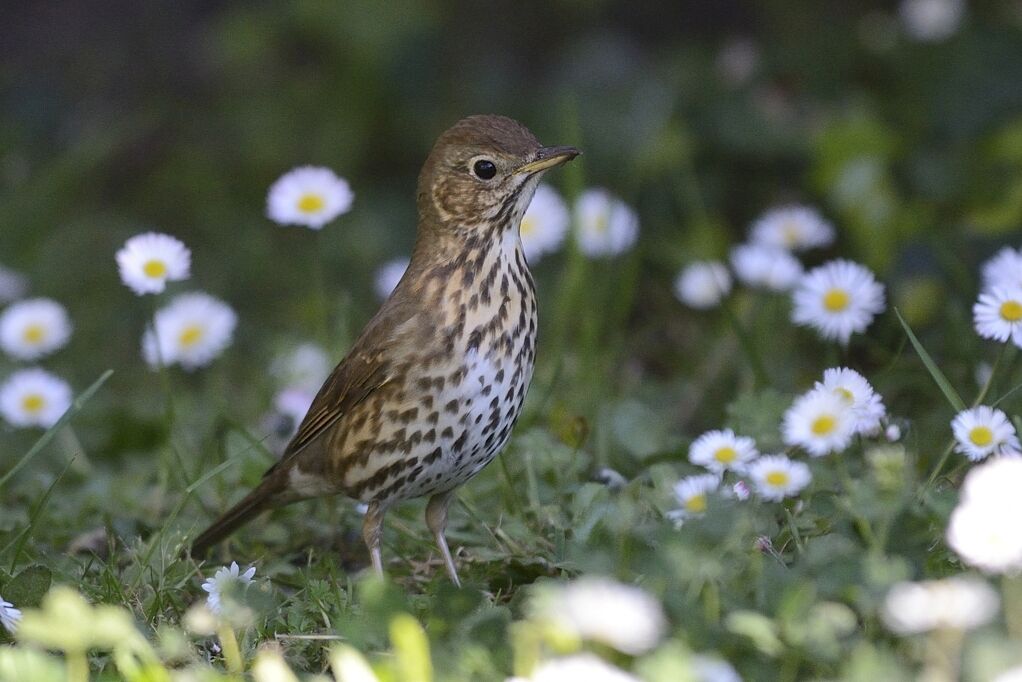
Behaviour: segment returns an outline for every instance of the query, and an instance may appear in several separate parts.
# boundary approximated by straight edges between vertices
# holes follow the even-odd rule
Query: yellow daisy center
[[[734,461],[737,457],[737,453],[735,449],[729,446],[724,446],[715,451],[713,456],[716,461],[724,464],[728,464]]]
[[[194,324],[185,327],[180,334],[178,340],[180,345],[186,348],[190,347],[199,342],[204,334],[203,328],[199,325]]]
[[[167,266],[163,261],[156,259],[151,259],[144,263],[143,267],[143,271],[146,276],[152,278],[160,278],[166,276],[167,272]]]
[[[536,228],[536,222],[534,218],[528,217],[524,217],[521,223],[520,229],[520,233],[522,236],[526,236],[534,232]]]
[[[1002,303],[1000,310],[1000,314],[1003,319],[1009,322],[1016,322],[1022,320],[1022,303],[1014,300],[1009,300]]]
[[[969,438],[971,442],[977,446],[982,447],[986,446],[992,443],[993,439],[993,432],[989,427],[980,425],[971,429],[969,433]]]
[[[685,503],[685,510],[692,513],[701,513],[705,511],[707,506],[706,494],[698,494],[690,497]]]
[[[778,487],[787,485],[789,481],[789,476],[786,472],[777,470],[779,471],[771,471],[766,475],[765,480],[769,485]]]
[[[606,232],[609,226],[609,218],[608,214],[604,212],[598,215],[595,220],[594,227],[595,231],[601,233]]]
[[[35,393],[31,393],[25,395],[22,399],[22,409],[26,412],[32,414],[37,413],[43,409],[45,405],[45,399],[41,394]]]
[[[849,402],[854,402],[854,396],[851,391],[846,388],[842,387],[838,387],[835,389],[835,393],[844,399]]]
[[[32,345],[37,345],[44,341],[46,334],[46,330],[44,326],[40,324],[29,324],[24,328],[22,336],[25,342]]]
[[[787,246],[791,247],[798,244],[801,232],[797,223],[792,221],[793,222],[786,222],[782,228],[782,236],[783,240]]]
[[[825,293],[823,297],[823,304],[826,310],[830,312],[840,312],[846,309],[850,302],[850,296],[846,290],[838,288],[832,288]]]
[[[323,197],[317,194],[311,193],[307,193],[300,197],[297,204],[298,210],[305,213],[314,213],[322,210],[325,206],[325,201]]]
[[[837,420],[833,415],[825,414],[819,416],[814,419],[810,427],[813,434],[817,436],[825,436],[833,432],[837,425]]]

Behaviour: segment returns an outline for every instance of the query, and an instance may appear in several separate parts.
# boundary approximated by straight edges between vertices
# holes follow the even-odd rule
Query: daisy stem
[[[243,671],[243,664],[239,645],[233,628],[225,623],[222,623],[218,630],[218,636],[220,640],[225,661],[229,672],[233,674],[241,674]]]
[[[1002,589],[1004,606],[1005,622],[1009,635],[1016,641],[1022,640],[1022,576],[1005,575],[1002,579]]]
[[[738,340],[751,367],[757,384],[762,387],[770,386],[771,383],[763,362],[752,340],[733,309],[729,301],[725,300],[722,303],[722,309]]]
[[[804,551],[804,547],[793,516],[790,509],[787,505],[784,505],[785,514],[792,537],[793,541],[795,545],[797,554],[801,555]]]
[[[324,255],[326,251],[323,243],[322,230],[315,235],[313,242],[315,253],[313,259],[315,263],[314,271],[316,295],[317,317],[320,330],[320,337],[327,348],[332,348],[329,315],[329,308],[327,290],[326,264]]]

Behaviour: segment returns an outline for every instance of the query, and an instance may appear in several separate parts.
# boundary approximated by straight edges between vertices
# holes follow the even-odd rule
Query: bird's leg
[[[362,530],[363,538],[369,552],[374,571],[378,576],[383,577],[383,569],[381,549],[381,542],[382,528],[386,507],[378,501],[371,501],[368,506],[364,519]]]
[[[438,547],[442,555],[449,578],[457,588],[461,586],[456,567],[444,534],[447,522],[448,508],[454,495],[453,490],[433,495],[426,506],[425,515],[426,524],[433,534]]]

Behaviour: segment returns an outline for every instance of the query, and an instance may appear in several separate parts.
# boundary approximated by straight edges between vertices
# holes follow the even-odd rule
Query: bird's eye
[[[486,159],[482,159],[475,162],[473,166],[473,171],[476,176],[481,179],[486,180],[492,179],[496,174],[497,170],[495,164],[491,161]]]

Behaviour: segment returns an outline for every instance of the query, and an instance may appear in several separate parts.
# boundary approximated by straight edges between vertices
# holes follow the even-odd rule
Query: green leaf
[[[34,565],[28,567],[12,578],[4,588],[4,599],[11,602],[18,608],[33,607],[39,606],[43,597],[49,589],[52,581],[52,574],[49,568],[39,565]]]
[[[921,360],[933,379],[954,409],[958,412],[965,410],[966,405],[960,396],[920,342],[897,308],[894,311]]]

